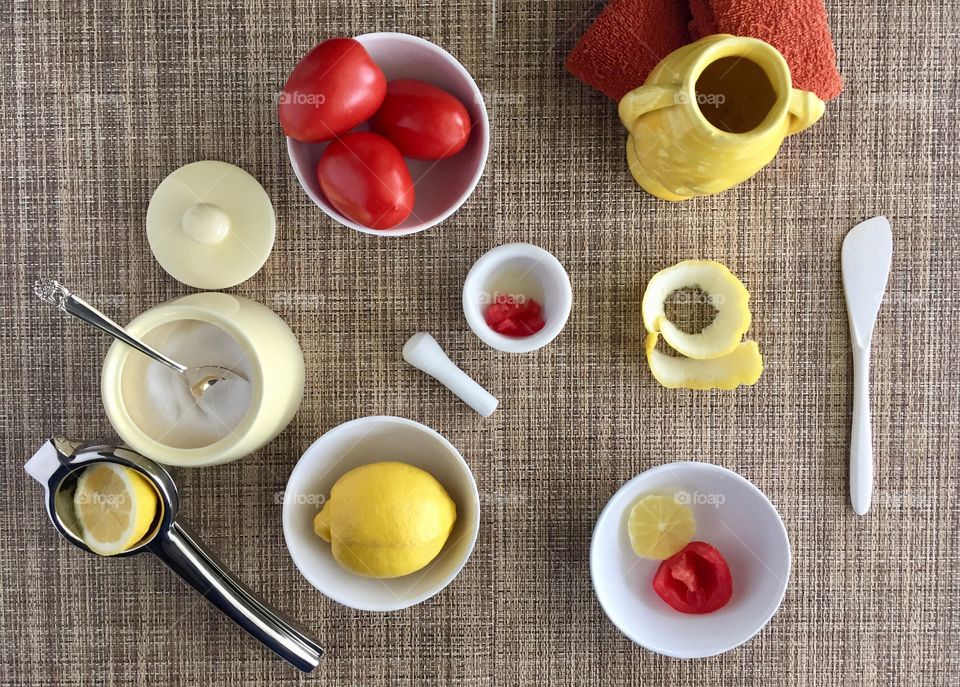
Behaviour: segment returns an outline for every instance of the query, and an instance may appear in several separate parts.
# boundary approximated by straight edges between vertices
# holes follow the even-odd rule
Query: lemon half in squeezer
[[[105,556],[115,555],[130,549],[146,535],[155,517],[158,506],[158,495],[148,481],[134,470],[117,464],[104,462],[94,464],[84,469],[78,478],[73,500],[76,517],[81,528],[84,542],[92,551]]]

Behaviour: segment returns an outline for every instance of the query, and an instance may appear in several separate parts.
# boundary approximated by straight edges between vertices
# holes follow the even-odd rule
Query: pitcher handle
[[[624,126],[629,130],[633,125],[636,119],[648,112],[677,104],[679,91],[677,87],[666,87],[652,84],[638,87],[624,95],[618,106],[619,117]]]
[[[824,113],[825,105],[821,99],[811,92],[793,88],[789,96],[788,107],[789,124],[787,134],[792,135],[804,130],[817,122]]]

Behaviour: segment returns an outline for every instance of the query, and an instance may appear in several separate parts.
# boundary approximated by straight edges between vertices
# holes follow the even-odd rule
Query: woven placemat
[[[611,103],[565,74],[561,61],[602,3],[533,1],[319,2],[288,0],[201,3],[13,0],[0,6],[0,161],[0,301],[0,411],[6,466],[0,478],[0,681],[5,685],[251,685],[303,683],[350,685],[674,684],[679,685],[949,685],[960,671],[960,556],[958,546],[956,339],[960,334],[957,125],[960,2],[833,0],[828,7],[847,89],[815,128],[789,141],[773,164],[752,181],[717,197],[670,205],[641,193],[625,170],[622,132]],[[262,181],[279,216],[276,248],[261,273],[233,290],[270,306],[293,327],[305,352],[309,379],[301,411],[281,437],[248,459],[211,469],[177,471],[185,517],[238,575],[317,634],[330,651],[315,675],[301,677],[229,624],[147,556],[111,562],[81,553],[57,537],[21,464],[52,433],[91,438],[112,433],[99,402],[98,368],[109,343],[105,337],[36,303],[28,287],[37,274],[61,276],[121,321],[188,291],[153,261],[143,232],[146,203],[161,178],[183,163],[209,158],[237,163]],[[448,48],[474,74],[486,97],[493,127],[490,164],[473,198],[442,227],[404,240],[377,240],[335,225],[299,190],[275,120],[275,94],[292,64],[322,37],[400,29]],[[646,468],[677,459],[702,459],[734,469],[757,484],[781,511],[793,545],[794,565],[786,600],[771,624],[749,643],[721,657],[685,662],[659,657],[628,642],[604,616],[591,591],[587,560],[592,524],[620,484]],[[279,495],[298,456],[322,431],[365,414],[399,414],[433,426],[458,446],[475,472],[483,503],[480,539],[469,563],[445,593],[409,610],[382,615],[352,611],[319,595],[295,569],[282,542]],[[641,352],[640,295],[649,276],[666,265],[696,256],[723,261],[747,283],[766,370],[758,386],[734,393],[667,391],[652,381]],[[529,240],[555,253],[570,271],[576,300],[569,325],[554,344],[532,355],[495,354],[468,331],[460,306],[460,287],[471,262],[497,243]],[[853,515],[845,495],[852,366],[839,269],[841,237],[858,221],[883,212],[895,231],[895,261],[874,341],[875,506],[865,519]],[[484,420],[400,359],[401,342],[416,330],[431,330],[458,362],[502,400],[501,410]]]

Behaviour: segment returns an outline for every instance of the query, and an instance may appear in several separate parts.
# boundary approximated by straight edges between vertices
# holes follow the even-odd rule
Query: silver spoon
[[[211,603],[247,632],[301,671],[309,672],[316,668],[324,652],[320,645],[292,622],[269,607],[207,552],[185,524],[176,518],[179,505],[178,490],[170,474],[155,462],[127,448],[86,444],[56,436],[44,444],[25,465],[26,472],[44,486],[46,510],[55,527],[69,542],[85,551],[95,553],[84,543],[82,529],[77,520],[73,499],[78,476],[86,468],[100,462],[116,463],[136,471],[153,487],[158,497],[157,516],[144,538],[130,549],[112,557],[123,557],[145,552],[152,553]]]
[[[199,401],[212,386],[221,381],[232,380],[246,380],[240,375],[224,367],[214,366],[189,367],[176,362],[130,334],[118,324],[85,301],[71,292],[56,280],[44,278],[34,282],[34,293],[47,303],[57,306],[60,310],[96,327],[182,375],[195,399]]]

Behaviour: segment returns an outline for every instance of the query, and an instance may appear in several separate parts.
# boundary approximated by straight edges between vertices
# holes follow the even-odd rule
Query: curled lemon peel
[[[659,338],[659,333],[649,333],[646,340],[646,351],[648,363],[653,375],[662,386],[669,388],[684,388],[698,390],[720,389],[731,390],[741,385],[751,385],[757,382],[763,370],[763,362],[757,342],[749,340],[740,342],[732,352],[720,357],[707,360],[670,356],[656,350],[656,345]]]
[[[710,360],[727,355],[737,348],[750,325],[749,293],[741,281],[723,263],[707,260],[687,260],[660,271],[651,278],[642,300],[642,315],[645,328],[651,333],[660,333],[668,344],[683,356],[700,360]],[[707,300],[717,311],[713,321],[699,332],[693,334],[682,331],[666,317],[664,310],[666,301],[673,292],[686,288],[699,288],[706,296]]]
[[[650,281],[642,299],[642,313],[644,325],[648,332],[645,343],[646,357],[653,376],[663,387],[701,390],[718,389],[731,390],[741,385],[755,385],[763,371],[763,361],[756,341],[741,340],[753,320],[749,308],[749,293],[743,284],[726,266],[714,261],[687,260],[660,271]],[[674,292],[686,288],[697,288],[706,294],[708,301],[717,311],[714,320],[700,332],[693,334],[683,332],[667,318],[664,309],[667,298]],[[655,349],[661,335],[669,346],[681,356],[667,355]]]

